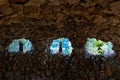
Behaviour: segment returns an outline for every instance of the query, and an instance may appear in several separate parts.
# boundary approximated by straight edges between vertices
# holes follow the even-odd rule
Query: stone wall
[[[0,24],[6,24],[17,23],[21,23],[22,18],[23,19],[30,18],[40,19],[43,20],[44,23],[51,23],[51,21],[56,20],[56,24],[60,24],[62,25],[64,17],[67,15],[77,15],[81,16],[81,19],[79,20],[85,21],[89,21],[95,23],[99,25],[103,24],[105,25],[106,23],[112,25],[116,26],[116,25],[120,23],[120,5],[119,7],[120,1],[116,0],[82,0],[0,0]]]

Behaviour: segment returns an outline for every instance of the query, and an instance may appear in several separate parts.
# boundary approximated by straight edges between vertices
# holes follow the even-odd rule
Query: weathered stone
[[[14,11],[19,14],[22,14],[23,12],[23,5],[14,5]]]
[[[46,0],[30,0],[29,2],[24,5],[29,6],[31,5],[35,7],[37,7],[44,3]]]
[[[40,12],[41,8],[40,10],[40,6],[42,3],[43,5],[46,0],[38,0],[40,1],[36,0],[30,0],[29,2],[25,4],[25,8],[24,13],[26,16],[26,17],[33,18],[39,18]]]
[[[1,5],[0,8],[1,16],[7,15],[11,15],[9,14],[13,13],[12,7],[11,9],[9,5]]]
[[[51,4],[51,5],[56,6],[60,5],[60,1],[58,0],[50,0]]]
[[[4,5],[8,4],[8,0],[0,0],[0,5]]]
[[[67,1],[71,4],[74,4],[79,3],[79,0],[69,0]]]
[[[115,72],[116,68],[112,65],[108,63],[105,63],[105,73],[107,77],[109,77]]]
[[[12,3],[17,4],[23,4],[29,1],[30,0],[8,0]]]
[[[107,21],[104,17],[103,19],[103,16],[99,16],[99,15],[95,17],[94,22],[95,23],[99,24],[100,25],[106,22]]]
[[[120,14],[120,1],[115,1],[117,2],[114,2],[110,4],[110,8],[114,14]]]

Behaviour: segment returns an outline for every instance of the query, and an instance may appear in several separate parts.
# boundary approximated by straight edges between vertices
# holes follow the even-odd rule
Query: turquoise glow
[[[25,53],[28,52],[32,52],[33,49],[32,44],[29,40],[23,38],[21,39],[17,39],[13,40],[11,44],[10,44],[8,48],[8,52],[15,52],[15,53],[20,52],[19,48],[20,50],[20,46],[19,43],[22,42],[23,46],[22,45],[23,51],[21,52]]]
[[[61,45],[62,51],[61,53],[64,55],[70,55],[72,53],[72,49],[73,49],[71,45],[71,43],[68,38],[59,38],[54,40],[53,40],[52,44],[50,46],[50,50],[52,54],[55,54],[60,52],[60,43],[61,41]]]

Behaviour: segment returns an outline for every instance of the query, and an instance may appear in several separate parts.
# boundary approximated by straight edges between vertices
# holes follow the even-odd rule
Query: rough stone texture
[[[24,4],[30,0],[9,0],[10,3],[19,4]]]
[[[0,5],[4,5],[8,4],[8,0],[0,0]]]
[[[113,13],[120,16],[120,8],[119,4],[120,6],[120,1],[116,1],[118,2],[114,2],[110,4],[110,8]]]
[[[120,54],[120,10],[119,6],[120,2],[119,0],[7,0],[0,0],[0,56],[0,79],[3,80],[15,80],[13,79],[20,80],[120,80]],[[112,41],[114,45],[114,49],[116,53],[116,56],[112,59],[105,61],[105,63],[101,64],[101,60],[93,61],[95,60],[86,59],[84,55],[84,46],[86,41],[88,37],[95,37],[102,40],[107,41]],[[61,55],[52,55],[46,54],[44,53],[47,40],[50,40],[59,37],[66,37],[70,38],[71,41],[74,48],[73,55],[72,57],[71,55],[71,60],[69,61],[68,57]],[[29,39],[32,43],[35,48],[34,54],[9,54],[5,51],[7,47],[13,39],[17,38],[21,38],[22,37]]]

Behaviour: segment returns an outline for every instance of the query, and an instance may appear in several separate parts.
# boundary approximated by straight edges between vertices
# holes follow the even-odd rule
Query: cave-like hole
[[[19,51],[23,52],[23,44],[20,40],[19,43]]]

